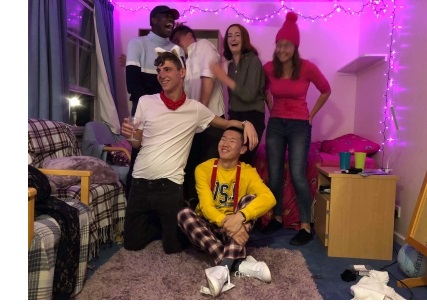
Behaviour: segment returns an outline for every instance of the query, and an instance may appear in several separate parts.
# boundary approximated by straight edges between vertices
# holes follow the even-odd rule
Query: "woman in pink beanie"
[[[273,60],[266,63],[264,67],[266,78],[266,95],[267,103],[270,113],[266,134],[266,144],[269,178],[269,186],[277,200],[277,204],[273,209],[274,216],[265,228],[263,232],[272,232],[282,228],[283,204],[283,180],[286,148],[288,152],[288,163],[293,185],[295,189],[301,224],[301,228],[295,236],[291,239],[290,244],[295,245],[303,245],[313,240],[313,234],[310,227],[311,219],[311,209],[312,201],[308,182],[306,176],[306,170],[311,139],[312,120],[316,114],[326,102],[331,93],[331,89],[329,83],[316,65],[307,60],[301,59],[298,50],[300,42],[299,30],[296,22],[299,16],[293,12],[289,12],[283,25],[276,35],[276,45],[273,56]],[[314,84],[320,94],[312,110],[308,110],[306,98],[310,83]]]

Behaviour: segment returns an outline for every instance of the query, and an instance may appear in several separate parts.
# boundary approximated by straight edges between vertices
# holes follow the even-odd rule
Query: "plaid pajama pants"
[[[244,259],[246,256],[246,248],[236,243],[232,238],[227,236],[223,228],[211,223],[203,218],[197,215],[193,209],[185,208],[179,212],[177,217],[178,221],[178,225],[194,246],[210,254],[213,258],[216,265],[218,265],[224,258],[239,259]],[[245,195],[239,202],[235,209],[235,213],[241,209],[245,208],[255,197],[255,195]],[[255,220],[247,222],[250,225],[248,233],[254,227]]]

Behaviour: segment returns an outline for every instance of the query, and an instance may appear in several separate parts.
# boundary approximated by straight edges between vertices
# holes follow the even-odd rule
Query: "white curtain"
[[[107,75],[99,41],[97,27],[94,21],[95,27],[95,41],[96,45],[97,67],[97,92],[99,112],[101,121],[107,123],[114,134],[120,134],[120,123],[117,110],[114,101],[110,88],[110,86]]]

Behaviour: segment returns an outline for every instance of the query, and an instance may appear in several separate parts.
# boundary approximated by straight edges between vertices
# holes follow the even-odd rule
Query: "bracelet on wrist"
[[[245,214],[241,211],[239,211],[243,217],[244,219],[243,223],[247,222],[246,221],[246,217]]]

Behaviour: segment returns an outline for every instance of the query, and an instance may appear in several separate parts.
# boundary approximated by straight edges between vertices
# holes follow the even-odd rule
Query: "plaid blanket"
[[[123,188],[120,184],[101,185],[99,184],[91,184],[90,189],[90,210],[93,217],[93,224],[91,224],[89,254],[89,261],[93,258],[98,256],[101,243],[112,242],[121,243],[120,239],[124,228],[124,219],[126,204]],[[65,198],[78,199],[80,198],[80,186],[71,186],[65,189],[60,189],[53,191],[51,195],[61,199]]]
[[[34,300],[51,299],[56,259],[56,252],[61,235],[60,227],[56,221],[48,215],[43,214],[35,218],[34,227],[34,236],[28,254],[28,300]],[[74,199],[63,199],[67,204],[79,210],[80,250],[78,268],[76,275],[76,282],[72,297],[81,292],[86,277],[89,247],[89,229],[93,221],[90,208]]]
[[[56,258],[55,249],[59,242],[61,233],[59,225],[54,219],[47,215],[39,215],[34,222],[34,236],[28,254],[28,300],[43,299],[51,299],[52,295],[52,288]]]
[[[96,227],[94,224],[94,220],[91,208],[78,201],[74,199],[63,199],[67,204],[79,210],[80,236],[80,249],[79,262],[77,274],[75,287],[71,297],[73,297],[79,293],[80,293],[83,287],[86,276],[89,251],[89,238],[96,233]],[[97,238],[93,238],[94,241]]]
[[[28,119],[28,152],[32,159],[31,165],[35,167],[41,167],[44,160],[70,156],[81,155],[81,151],[78,145],[78,142],[69,125],[65,123],[40,119]]]
[[[90,189],[90,207],[94,222],[90,230],[89,259],[98,256],[100,244],[103,243],[113,241],[120,244],[123,230],[126,201],[123,185],[119,182],[114,184],[91,184]],[[39,168],[46,159],[52,159],[71,156],[81,155],[81,149],[73,132],[70,125],[62,122],[30,118],[28,121],[28,153],[32,166]],[[55,192],[53,189],[51,195],[61,199],[66,198],[80,199],[80,185],[57,189]]]

